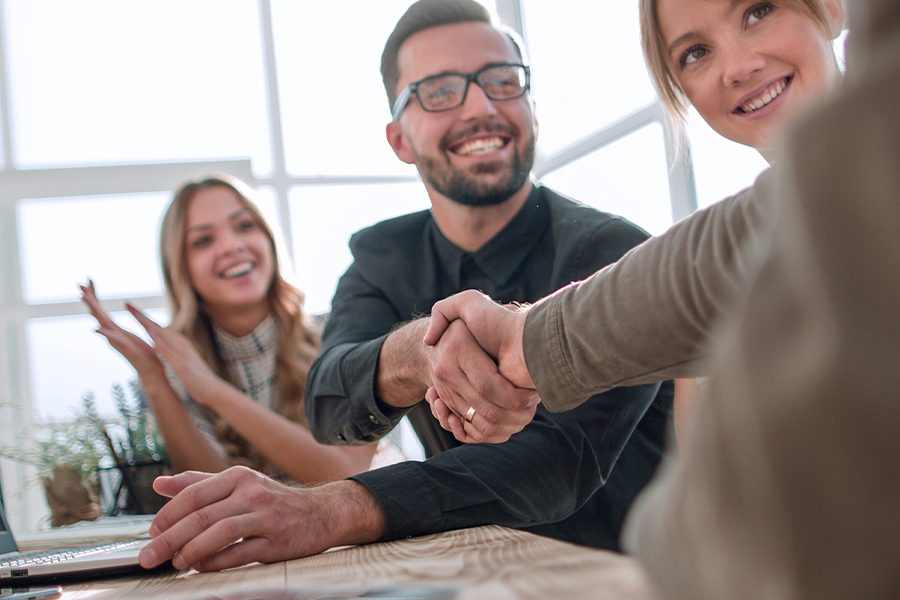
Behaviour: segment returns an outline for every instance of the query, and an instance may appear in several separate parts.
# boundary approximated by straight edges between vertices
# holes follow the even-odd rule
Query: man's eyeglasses
[[[403,90],[394,103],[392,114],[394,120],[399,119],[412,96],[415,96],[423,110],[430,112],[438,112],[453,109],[464,103],[470,83],[476,83],[490,100],[506,100],[522,97],[530,88],[530,72],[528,67],[521,64],[505,63],[488,65],[472,73],[446,73],[430,76],[410,84]]]

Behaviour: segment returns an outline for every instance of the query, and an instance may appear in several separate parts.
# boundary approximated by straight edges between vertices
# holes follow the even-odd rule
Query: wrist
[[[529,306],[518,308],[514,313],[509,324],[509,335],[505,337],[501,349],[501,364],[508,367],[500,371],[509,370],[508,376],[515,378],[512,380],[518,387],[534,388],[534,383],[525,360],[524,347],[524,330]]]
[[[141,386],[146,394],[152,395],[160,391],[171,387],[168,379],[163,368],[150,372],[138,372],[139,379]]]
[[[209,383],[201,386],[194,385],[190,387],[198,389],[186,389],[194,401],[208,408],[218,411],[227,408],[227,403],[231,397],[230,392],[238,390],[219,377],[214,377]]]
[[[376,393],[381,401],[397,408],[406,408],[412,406],[422,400],[430,384],[430,375],[428,371],[426,353],[429,349],[422,341],[428,325],[428,319],[420,319],[409,323],[391,333],[385,340],[380,351],[376,376]]]
[[[386,526],[383,510],[372,493],[363,485],[353,480],[343,480],[315,488],[325,496],[325,505],[331,514],[327,521],[335,535],[335,545],[364,544],[374,542],[383,537]]]

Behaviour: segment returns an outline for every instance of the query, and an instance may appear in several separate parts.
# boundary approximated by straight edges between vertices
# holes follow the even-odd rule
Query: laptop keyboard
[[[18,567],[30,565],[54,563],[94,554],[110,552],[128,548],[138,543],[132,540],[69,549],[29,552],[17,554],[15,558],[11,559],[0,558],[0,567]]]

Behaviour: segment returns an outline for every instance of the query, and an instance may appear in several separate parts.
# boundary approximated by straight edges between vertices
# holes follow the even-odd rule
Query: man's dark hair
[[[398,54],[401,45],[411,36],[426,29],[439,26],[465,22],[482,22],[494,25],[490,14],[486,8],[474,0],[420,0],[411,6],[397,22],[385,45],[381,60],[381,72],[390,108],[392,108],[397,96],[396,88],[399,77]],[[524,61],[524,54],[519,40],[514,34],[501,28],[500,31],[507,35],[512,42],[520,58]]]

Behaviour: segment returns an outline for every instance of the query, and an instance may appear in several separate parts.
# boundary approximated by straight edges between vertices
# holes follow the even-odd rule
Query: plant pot
[[[55,527],[71,524],[81,520],[94,520],[100,516],[100,510],[97,498],[96,486],[87,482],[83,472],[71,466],[61,465],[54,468],[50,476],[42,477],[42,481],[46,497],[51,513],[51,526]]]
[[[170,474],[170,466],[163,462],[155,461],[130,464],[122,467],[103,467],[98,469],[101,494],[101,506],[103,513],[108,515],[127,514],[155,514],[169,499],[156,493],[152,487],[153,480],[160,475]]]

